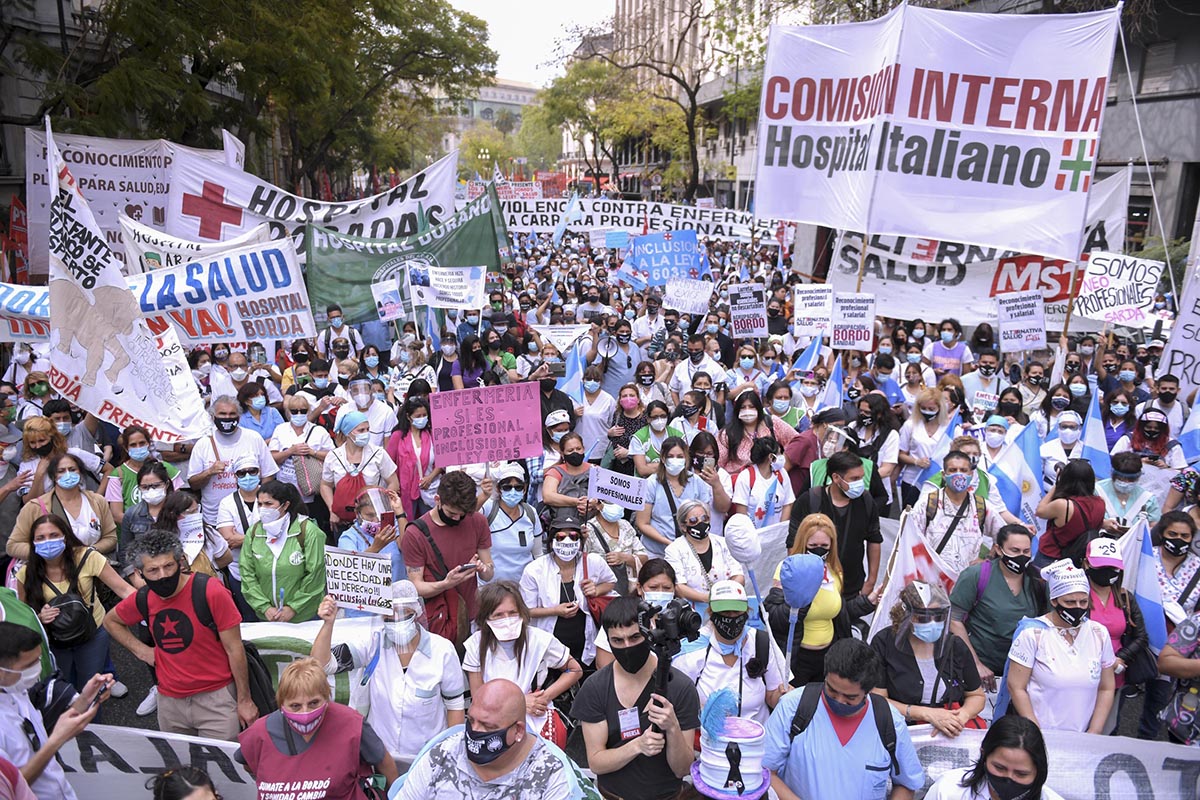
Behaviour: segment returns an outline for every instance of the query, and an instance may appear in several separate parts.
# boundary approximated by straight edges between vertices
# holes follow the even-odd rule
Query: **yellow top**
[[[85,604],[91,604],[94,618],[98,626],[102,626],[105,614],[103,605],[95,594],[95,584],[104,568],[108,563],[104,556],[92,549],[85,561],[84,556],[90,552],[88,547],[80,547],[75,549],[74,557],[78,568],[77,582],[80,595]],[[57,595],[47,586],[42,586],[44,602],[49,602]],[[16,574],[16,581],[24,583],[26,575],[26,567],[21,565]],[[60,592],[65,594],[70,586],[67,581],[53,582]]]
[[[802,645],[811,648],[822,648],[832,643],[834,636],[833,621],[842,610],[841,581],[838,577],[827,575],[827,579],[818,591],[809,609],[804,621]]]

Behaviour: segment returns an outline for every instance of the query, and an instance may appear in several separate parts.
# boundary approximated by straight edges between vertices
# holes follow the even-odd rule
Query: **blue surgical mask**
[[[591,380],[585,380],[583,384],[585,391],[590,394],[598,392],[601,385],[599,381]]]
[[[66,548],[66,543],[64,539],[52,539],[34,543],[34,549],[38,556],[46,560],[54,559],[63,553]]]
[[[719,326],[716,324],[707,324],[706,327],[706,332],[710,334],[714,334],[718,332]]]
[[[424,417],[412,418],[412,426],[418,430],[422,430],[426,428],[430,419],[426,416]]]
[[[516,507],[522,501],[524,494],[523,490],[513,489],[502,490],[500,494],[501,499],[504,504],[509,507]]]
[[[663,592],[647,591],[642,594],[644,599],[648,604],[657,606],[664,609],[674,598],[673,592]]]
[[[1086,394],[1088,388],[1085,384],[1073,383],[1068,386],[1068,389],[1071,394],[1076,397],[1081,397]]]
[[[398,356],[398,360],[402,363],[409,363],[412,357],[410,352],[406,350],[401,350]]]
[[[788,399],[776,399],[772,401],[772,409],[777,415],[782,415],[788,412],[791,407],[791,401]]]
[[[1129,405],[1125,404],[1114,403],[1110,405],[1110,411],[1112,415],[1119,417],[1124,417],[1129,411]]]
[[[919,364],[922,357],[920,353],[907,353],[906,358],[907,362],[911,364]]]
[[[366,366],[370,368],[374,368],[378,366],[379,362],[379,357],[375,355],[369,355],[364,358],[364,362]]]
[[[364,447],[368,444],[370,436],[369,432],[353,436],[354,443],[359,447]]]
[[[382,402],[386,402],[387,398],[386,392],[375,392],[373,396],[376,399]]]
[[[739,363],[742,369],[747,370],[751,369],[754,365],[754,359],[749,357],[744,357],[739,360]]]
[[[308,421],[306,413],[298,413],[290,415],[291,424],[296,427],[303,427]]]
[[[610,522],[616,522],[622,518],[624,510],[620,505],[606,503],[601,506],[601,516],[606,520]]]
[[[67,489],[75,488],[80,483],[81,475],[77,472],[67,472],[57,477],[56,483],[60,488]]]
[[[321,377],[315,377],[312,379],[315,388],[322,389],[327,388],[329,383],[329,378],[327,377],[319,378]]]
[[[147,445],[142,447],[134,447],[129,449],[128,453],[131,459],[139,462],[143,462],[149,457],[150,449]]]
[[[861,496],[866,491],[866,484],[865,479],[858,479],[856,480],[847,482],[846,488],[844,490],[846,495],[850,498],[855,499]]]
[[[955,333],[952,331],[941,331],[941,339],[944,344],[948,344],[954,341],[955,337]]]
[[[912,628],[914,636],[923,642],[932,643],[939,641],[942,638],[945,627],[945,621],[931,621],[933,622],[915,623],[914,621]]]
[[[266,405],[266,398],[262,396],[259,396],[252,398],[250,404],[252,409],[261,411]]]
[[[237,478],[237,484],[239,488],[244,491],[253,491],[259,487],[261,481],[259,475],[248,474]]]
[[[877,349],[879,354],[889,354],[889,355],[893,352],[891,346],[881,346]]]
[[[568,431],[552,431],[550,434],[552,441],[558,444]]]
[[[1137,481],[1132,481],[1116,479],[1114,478],[1112,482],[1113,488],[1118,492],[1122,494],[1129,494],[1137,487],[1138,483]]]
[[[840,717],[849,717],[854,715],[863,709],[867,701],[866,696],[860,703],[853,705],[844,703],[834,700],[825,693],[824,698],[830,710],[836,715]]]
[[[1136,377],[1136,372],[1132,370],[1121,370],[1118,374],[1118,379],[1124,383],[1129,383],[1134,381]]]

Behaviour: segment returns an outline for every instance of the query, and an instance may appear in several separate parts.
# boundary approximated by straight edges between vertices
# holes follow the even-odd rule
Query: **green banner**
[[[379,320],[371,285],[393,280],[402,274],[407,263],[428,266],[486,266],[489,271],[500,271],[503,264],[509,261],[509,245],[501,208],[493,188],[489,185],[487,192],[469,203],[443,223],[410,237],[398,239],[370,239],[350,236],[310,224],[306,235],[307,251],[306,279],[311,306],[319,316],[329,302],[340,304],[348,324]],[[399,283],[402,302],[411,309],[406,280]]]

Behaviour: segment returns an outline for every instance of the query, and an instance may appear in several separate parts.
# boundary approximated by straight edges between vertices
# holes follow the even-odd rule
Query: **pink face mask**
[[[634,410],[639,404],[638,398],[626,396],[620,399],[620,405],[627,410]]]
[[[291,712],[281,709],[281,713],[292,728],[302,735],[308,735],[314,732],[319,727],[328,707],[328,702],[318,708],[307,712]]]

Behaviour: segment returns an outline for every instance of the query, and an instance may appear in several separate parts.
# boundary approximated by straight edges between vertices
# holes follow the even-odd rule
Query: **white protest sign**
[[[119,221],[123,236],[125,256],[125,274],[131,274],[196,262],[225,254],[229,251],[256,244],[265,244],[271,240],[270,228],[265,224],[257,226],[241,236],[219,242],[192,241],[169,235],[137,222],[124,214],[119,214]]]
[[[767,336],[766,291],[764,284],[754,283],[729,285],[730,327],[734,338],[751,338]]]
[[[192,563],[199,555],[205,544],[205,528],[202,516],[197,513],[180,519],[177,525],[179,539],[188,562]]]
[[[580,232],[600,229],[642,236],[644,230],[650,232],[681,229],[695,230],[699,236],[726,241],[749,240],[752,236],[765,241],[773,238],[780,222],[770,219],[756,219],[752,212],[642,201],[612,200],[605,198],[579,198],[577,206],[579,215],[566,223],[569,230]],[[501,196],[501,206],[505,216],[506,226],[510,232],[551,233],[562,217],[569,202],[566,198],[534,200],[507,199]],[[628,241],[609,236],[607,240],[609,249],[628,247]]]
[[[609,230],[604,228],[593,228],[588,231],[589,239],[589,244],[591,248],[596,249],[605,248]]]
[[[387,281],[371,284],[371,290],[375,303],[378,316],[380,321],[389,321],[401,318],[406,314],[400,291],[397,277]]]
[[[334,598],[339,607],[383,615],[392,614],[392,568],[390,556],[325,547],[325,561],[327,594]]]
[[[1200,269],[1194,264],[1184,286],[1182,297],[1178,304],[1178,313],[1173,325],[1170,337],[1160,359],[1159,375],[1170,373],[1178,377],[1181,385],[1181,397],[1186,397],[1193,389],[1200,388]]]
[[[591,326],[587,324],[576,324],[574,325],[558,325],[554,326],[544,325],[536,325],[532,326],[542,339],[551,343],[559,350],[560,354],[565,354],[580,338],[589,332]]]
[[[995,393],[989,393],[978,389],[971,400],[971,406],[981,408],[987,411],[992,411],[997,407],[999,395]]]
[[[999,348],[1002,353],[1007,353],[1046,349],[1045,301],[1041,289],[1014,292],[997,295],[996,299],[999,334]]]
[[[619,505],[624,508],[639,512],[645,505],[647,493],[645,479],[626,475],[613,471],[593,466],[589,471],[587,497]]]
[[[875,295],[868,293],[834,293],[831,317],[831,347],[835,349],[848,349],[866,352],[871,350],[874,336],[875,310]]]
[[[487,268],[483,266],[463,267],[438,267],[409,262],[405,273],[409,282],[411,303],[415,306],[420,305],[444,309],[477,310],[485,305],[486,298],[485,285]]]
[[[811,285],[796,285],[793,289],[793,319],[797,329],[794,336],[830,336],[833,298],[833,287],[828,285]]]
[[[1164,267],[1164,263],[1106,252],[1096,252],[1089,255],[1086,272],[1080,285],[1075,304],[1075,314],[1114,325],[1136,327],[1153,327],[1158,318],[1153,315],[1155,293]]]
[[[673,278],[668,281],[666,291],[664,295],[663,305],[682,313],[695,314],[706,314],[709,309],[709,303],[715,286],[713,282],[686,278]]]

